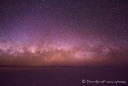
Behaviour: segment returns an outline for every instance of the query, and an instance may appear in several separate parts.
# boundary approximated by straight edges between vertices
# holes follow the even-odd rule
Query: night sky
[[[0,65],[15,66],[128,66],[128,0],[0,0]]]

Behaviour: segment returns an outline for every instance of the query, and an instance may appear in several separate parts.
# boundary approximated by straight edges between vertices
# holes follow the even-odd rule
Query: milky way
[[[128,4],[127,0],[102,0],[104,1],[98,0],[73,0],[75,1],[67,0],[11,0],[4,0],[0,2],[0,65],[17,66],[127,66],[128,64],[128,8]]]

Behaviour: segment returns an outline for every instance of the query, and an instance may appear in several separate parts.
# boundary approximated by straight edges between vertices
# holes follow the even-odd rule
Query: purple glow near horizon
[[[77,0],[73,2],[69,0],[65,1],[61,0],[53,0],[55,1],[47,0],[44,1],[40,0],[35,1],[27,0],[20,1],[0,1],[0,10],[1,8],[0,17],[0,65],[31,66],[36,66],[59,65],[64,65],[87,66],[103,66],[107,65],[114,66],[124,66],[128,65],[128,34],[127,16],[128,12],[127,13],[128,6],[126,0],[104,1],[79,1]]]

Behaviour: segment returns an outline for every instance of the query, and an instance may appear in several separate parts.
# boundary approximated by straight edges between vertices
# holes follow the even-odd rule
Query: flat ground
[[[99,68],[75,67],[0,67],[0,86],[104,86],[128,86],[128,68],[107,68],[109,67]],[[119,83],[116,85],[116,83],[110,83],[112,84],[105,83],[104,85],[101,83],[98,84],[89,82],[87,84],[87,80],[92,81],[97,81],[95,80],[101,81],[105,80],[106,81],[124,81],[127,83],[123,84]],[[82,83],[83,78],[85,81],[85,83]]]

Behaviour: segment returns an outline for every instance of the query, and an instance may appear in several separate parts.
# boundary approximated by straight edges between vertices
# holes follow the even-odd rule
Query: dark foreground
[[[95,68],[77,67],[0,67],[0,86],[128,86],[128,68]],[[97,83],[97,84],[93,82],[92,83],[88,81],[97,81],[95,80],[100,81],[104,81],[102,80],[109,81],[124,81],[127,83],[117,83],[119,84],[113,83]],[[82,81],[83,79],[85,83],[82,83]]]

